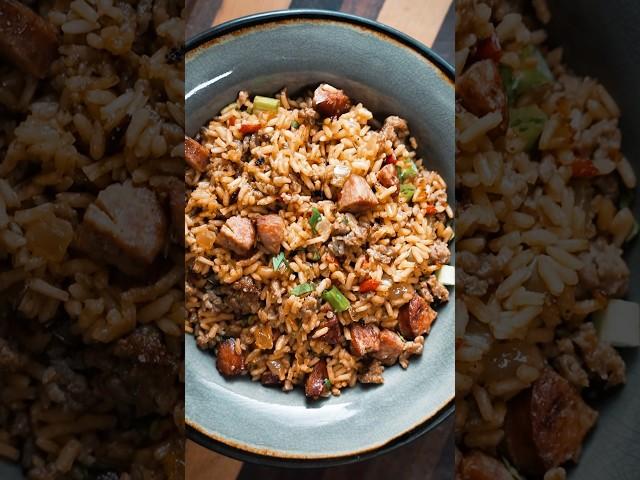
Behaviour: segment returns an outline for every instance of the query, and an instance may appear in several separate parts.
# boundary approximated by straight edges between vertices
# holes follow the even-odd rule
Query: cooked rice
[[[620,110],[606,89],[592,78],[575,76],[561,63],[561,49],[549,51],[545,45],[546,31],[531,29],[535,22],[524,19],[513,2],[464,0],[457,2],[456,65],[458,76],[457,142],[458,232],[457,284],[462,294],[457,310],[456,345],[456,443],[461,452],[462,464],[484,458],[486,467],[492,463],[472,450],[480,449],[495,459],[502,455],[504,416],[495,412],[508,407],[512,398],[530,387],[540,376],[543,369],[551,367],[578,389],[597,384],[615,385],[624,382],[625,365],[618,353],[610,346],[598,342],[589,315],[605,308],[609,299],[626,295],[630,270],[622,258],[622,245],[629,239],[635,221],[630,209],[618,202],[625,188],[636,188],[635,173],[620,151],[621,136],[618,124]],[[521,94],[510,107],[537,106],[548,116],[530,154],[512,126],[502,131],[498,122],[486,120],[500,115],[500,111],[474,116],[471,95],[462,91],[462,79],[477,57],[481,40],[486,56],[503,68],[501,86],[507,88],[505,70],[515,75],[532,66],[531,48],[539,48],[555,77],[547,87]],[[549,22],[549,12],[545,0],[533,0],[534,8],[541,22]],[[489,39],[493,34],[500,40],[501,58],[492,57]],[[544,478],[565,478],[565,470],[552,464]]]
[[[165,209],[169,186],[182,186],[184,169],[181,151],[183,138],[183,4],[172,1],[63,0],[27,2],[55,27],[59,40],[58,56],[41,82],[4,61],[0,66],[0,249],[0,459],[18,463],[28,479],[97,478],[183,478],[184,453],[183,388],[179,375],[183,360],[182,331],[184,323],[183,246],[164,238],[163,252],[145,277],[131,277],[79,248],[80,226],[99,194],[109,186],[128,182],[154,193]],[[140,216],[147,215],[147,205],[138,205]]]
[[[351,328],[357,323],[395,331],[398,327],[398,311],[418,293],[423,296],[426,282],[449,258],[447,243],[453,238],[445,181],[421,160],[410,143],[388,137],[371,126],[375,124],[372,113],[359,103],[340,116],[320,119],[309,96],[291,100],[284,89],[277,96],[281,105],[276,113],[250,112],[253,105],[247,92],[240,92],[238,99],[202,128],[196,138],[208,150],[209,163],[204,174],[190,168],[187,174],[188,196],[186,215],[188,331],[193,332],[201,349],[216,350],[225,338],[234,338],[243,355],[247,373],[256,382],[266,373],[275,375],[284,391],[303,383],[318,362],[325,359],[330,387],[322,395],[339,395],[341,390],[362,381],[381,384],[383,367],[378,361],[356,356],[348,345],[353,336]],[[237,215],[253,220],[268,213],[279,213],[286,225],[281,249],[288,263],[274,271],[273,256],[260,243],[244,258],[217,244],[225,219]],[[361,175],[371,185],[380,204],[354,217],[338,213],[336,198],[349,174]],[[413,160],[419,171],[413,182],[416,188],[412,203],[399,196],[396,187],[384,188],[375,177],[391,154],[406,166]],[[350,302],[350,310],[337,314],[342,333],[335,346],[320,338],[328,331],[322,322],[334,315],[332,309],[321,305],[321,293],[336,286]],[[397,361],[406,369],[410,356],[421,353],[425,339],[422,335],[406,340]],[[259,133],[244,136],[239,130],[243,123],[262,122]],[[305,296],[292,295],[293,288],[308,281],[314,284],[313,291]],[[374,292],[360,293],[360,284],[369,277],[380,284]],[[232,288],[247,279],[256,287],[248,296]],[[315,207],[322,216],[315,234],[310,225],[310,215]],[[345,242],[345,235],[355,235],[346,247],[332,242]],[[338,234],[342,221],[346,231]]]

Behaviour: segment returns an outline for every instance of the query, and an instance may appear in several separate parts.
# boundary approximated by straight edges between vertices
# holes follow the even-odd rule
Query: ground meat
[[[339,257],[344,256],[348,248],[358,248],[364,244],[367,240],[368,229],[360,225],[353,214],[348,213],[337,218],[332,225],[332,231],[334,235],[328,246],[334,256]]]
[[[0,49],[1,55],[25,72],[38,78],[44,78],[48,73],[50,64],[57,56],[58,41],[55,28],[47,21],[32,10],[18,1],[12,0],[0,0]]]
[[[271,371],[267,370],[261,375],[260,380],[261,384],[265,385],[266,386],[272,386],[279,385],[282,383],[277,375],[273,374]]]
[[[314,92],[313,101],[313,106],[322,116],[327,117],[338,116],[348,111],[351,105],[349,97],[341,90],[327,84],[320,84]]]
[[[94,401],[94,396],[88,387],[88,383],[85,377],[81,374],[73,370],[65,361],[59,360],[55,360],[50,367],[47,368],[42,375],[44,390],[49,400],[62,405],[71,410],[80,410],[85,406]]]
[[[378,205],[378,200],[365,178],[358,175],[352,174],[346,180],[340,192],[338,202],[338,210],[341,212],[346,212],[359,213],[370,209]]]
[[[395,143],[399,140],[403,142],[409,134],[409,130],[407,122],[403,119],[397,116],[388,116],[385,120],[381,130],[383,138],[386,140],[389,140]]]
[[[383,167],[377,174],[377,178],[380,183],[385,187],[397,186],[399,183],[396,166],[392,164],[390,164]]]
[[[602,292],[607,296],[617,298],[622,297],[628,292],[630,270],[622,257],[624,251],[602,238],[598,238],[591,246],[589,252],[582,253],[579,258],[583,261],[584,267],[578,272],[582,287],[588,290],[598,290]]]
[[[236,347],[239,340],[233,338],[229,338],[220,343],[217,354],[216,365],[219,372],[226,376],[237,376],[245,373],[244,355],[241,350]]]
[[[578,359],[572,354],[563,354],[554,359],[554,364],[559,373],[572,384],[576,387],[581,388],[590,386],[587,372],[582,367]]]
[[[367,325],[353,324],[350,331],[351,337],[350,343],[352,352],[355,356],[360,357],[372,352],[376,352],[380,347],[380,337],[379,339],[380,332],[377,326],[373,325]]]
[[[399,356],[403,351],[404,347],[404,343],[401,337],[396,333],[388,329],[381,329],[379,337],[379,349],[372,354],[373,358],[381,361],[385,365],[393,365],[397,360]]]
[[[209,154],[205,147],[190,137],[185,135],[184,151],[186,163],[192,168],[199,172],[204,172],[209,162]]]
[[[258,238],[261,242],[267,251],[274,254],[278,253],[281,244],[284,238],[285,222],[280,216],[273,214],[258,217],[256,222]]]
[[[134,187],[130,182],[122,184],[113,184],[101,191],[94,203],[87,208],[82,224],[78,230],[76,246],[93,258],[112,264],[125,273],[133,275],[145,273],[162,249],[166,241],[167,223],[166,217],[155,193],[144,187]]]
[[[398,323],[400,331],[405,338],[412,339],[418,336],[428,333],[437,314],[421,296],[415,295],[410,302],[401,307],[398,316]]]
[[[466,294],[471,296],[482,297],[487,293],[489,286],[487,281],[466,273],[461,269],[457,268],[456,271],[456,285]]]
[[[326,381],[328,378],[327,366],[325,360],[320,360],[313,368],[312,372],[308,376],[305,383],[305,394],[308,398],[317,399],[325,392],[327,388]]]
[[[366,250],[367,254],[374,260],[381,263],[386,265],[390,264],[393,260],[393,248],[387,246],[381,245],[376,245]]]
[[[426,285],[434,298],[440,302],[447,302],[449,298],[449,292],[447,288],[439,282],[435,275],[431,275],[426,281]]]
[[[223,247],[231,250],[241,256],[246,256],[251,250],[255,242],[255,230],[250,219],[239,216],[233,216],[226,220],[225,224],[220,230],[216,239],[216,242]]]
[[[572,337],[573,342],[578,346],[582,357],[587,368],[590,373],[605,381],[607,386],[614,386],[626,382],[625,367],[624,361],[616,350],[608,344],[599,341],[594,325],[591,323],[584,323],[580,328]]]
[[[117,357],[133,359],[143,364],[166,365],[169,361],[169,357],[167,353],[166,347],[163,342],[161,332],[155,327],[151,325],[142,325],[127,336],[117,341],[114,349],[114,353]]]
[[[230,286],[221,287],[220,291],[225,296],[224,303],[232,312],[236,312],[242,314],[253,314],[257,313],[261,306],[260,291],[257,287],[252,277],[246,276],[235,282]]]
[[[470,112],[479,117],[498,110],[503,115],[503,119],[501,127],[505,129],[508,124],[508,104],[506,96],[499,71],[495,62],[489,59],[474,64],[463,73],[456,82],[456,93],[460,98],[464,107]]]
[[[384,368],[379,360],[373,360],[369,365],[364,373],[358,375],[358,381],[365,384],[383,384],[384,382],[383,374]]]
[[[444,265],[448,264],[450,259],[450,252],[447,243],[441,240],[436,240],[433,244],[428,247],[429,255],[429,260],[431,264]]]

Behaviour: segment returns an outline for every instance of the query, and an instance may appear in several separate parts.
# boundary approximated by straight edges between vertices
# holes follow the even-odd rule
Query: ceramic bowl
[[[380,119],[393,113],[405,118],[419,144],[419,153],[429,168],[439,172],[451,187],[454,183],[454,89],[452,68],[423,45],[388,27],[350,15],[318,11],[296,10],[262,14],[233,21],[210,30],[188,42],[186,60],[186,130],[191,136],[224,106],[233,101],[240,90],[247,90],[254,94],[271,95],[286,85],[291,97],[303,88],[325,82],[345,90],[354,101],[361,102]],[[454,394],[454,294],[451,301],[439,310],[439,317],[426,341],[423,355],[413,359],[407,371],[397,366],[385,370],[385,385],[345,389],[341,396],[311,403],[306,400],[301,389],[286,393],[276,389],[269,389],[243,378],[228,380],[218,374],[211,354],[200,351],[190,335],[186,339],[186,419],[191,437],[206,446],[246,460],[275,464],[296,464],[311,465],[341,463],[357,460],[406,442],[429,429],[451,413]],[[449,188],[450,202],[453,203],[453,188]]]

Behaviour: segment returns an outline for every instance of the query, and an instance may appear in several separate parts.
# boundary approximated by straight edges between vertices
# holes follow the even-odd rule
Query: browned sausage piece
[[[190,137],[185,135],[185,142],[184,146],[185,152],[185,159],[188,165],[200,172],[204,172],[209,162],[209,158],[208,151],[199,143]]]
[[[260,381],[262,385],[268,386],[272,386],[279,385],[282,383],[277,375],[273,374],[271,371],[267,370],[268,371],[263,372],[260,378]]]
[[[496,459],[478,451],[473,451],[463,456],[460,462],[459,471],[461,480],[513,480],[513,476],[501,462]]]
[[[327,332],[319,338],[319,339],[324,341],[331,345],[334,345],[338,343],[341,335],[341,330],[339,321],[331,311],[331,317],[320,323],[318,329],[328,328]]]
[[[353,324],[350,330],[351,338],[350,342],[351,346],[351,350],[353,354],[359,357],[363,356],[368,353],[377,351],[380,347],[380,333],[378,327],[374,325],[367,325],[363,326],[359,324]]]
[[[415,295],[408,304],[403,305],[400,309],[398,316],[398,321],[401,334],[408,339],[412,339],[420,335],[428,333],[437,314],[422,297]]]
[[[221,229],[215,241],[220,245],[233,251],[239,255],[244,256],[248,254],[254,245],[255,239],[255,231],[251,220],[240,216],[234,216],[229,218]]]
[[[328,377],[328,374],[325,360],[320,360],[314,367],[312,371],[307,377],[305,385],[305,395],[309,398],[317,399],[319,397],[324,393],[326,388],[325,381]]]
[[[245,370],[244,357],[241,350],[239,354],[236,350],[236,343],[238,340],[234,338],[229,338],[220,343],[218,349],[216,362],[216,366],[219,372],[226,376],[237,376],[243,374]]]
[[[12,0],[0,0],[0,51],[3,56],[24,71],[38,78],[44,78],[47,74],[51,62],[56,58],[58,43],[54,27],[28,7],[18,1]]]
[[[508,455],[513,465],[523,474],[535,477],[544,474],[545,469],[536,449],[533,439],[531,420],[531,389],[528,389],[509,401],[504,423],[504,444]]]
[[[314,91],[313,104],[314,109],[322,115],[326,117],[336,116],[348,111],[351,105],[349,97],[341,90],[327,84],[322,84]]]
[[[395,363],[402,352],[404,348],[404,343],[398,334],[388,329],[382,329],[379,338],[379,349],[371,355],[380,361],[385,365],[391,365]]]
[[[399,183],[396,166],[392,164],[388,164],[381,169],[377,174],[377,179],[383,186],[388,188],[392,186],[397,186]]]
[[[113,184],[101,191],[95,202],[88,207],[78,234],[77,247],[94,257],[103,260],[116,266],[125,273],[138,274],[142,268],[151,264],[163,248],[167,229],[167,222],[160,204],[154,192],[144,187],[135,187],[127,182],[123,184]]]
[[[457,83],[456,91],[460,98],[464,107],[476,116],[483,116],[491,112],[500,111],[503,115],[503,124],[507,124],[508,103],[503,87],[501,77],[498,69],[495,63],[491,60],[484,60],[474,64],[464,73],[460,77]]]
[[[531,396],[531,421],[534,444],[543,463],[547,469],[558,466],[570,459],[577,460],[584,438],[596,421],[598,414],[586,404],[577,391],[568,381],[548,367],[539,379],[533,384]]]
[[[338,208],[340,212],[347,212],[358,213],[370,209],[378,204],[378,200],[366,180],[362,176],[351,174],[345,182],[341,190],[338,202]]]
[[[278,253],[281,244],[284,238],[285,222],[280,216],[273,214],[269,214],[271,215],[259,216],[256,222],[258,237],[261,242],[267,251],[274,254]]]

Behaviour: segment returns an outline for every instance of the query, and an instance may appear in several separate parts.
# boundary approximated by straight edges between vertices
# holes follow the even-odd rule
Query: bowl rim
[[[447,81],[453,85],[455,81],[455,71],[452,65],[424,44],[410,36],[392,27],[374,20],[348,13],[319,9],[293,9],[291,10],[276,10],[249,15],[230,20],[210,28],[188,39],[185,43],[185,66],[191,54],[203,46],[221,37],[244,29],[285,20],[322,20],[346,23],[355,26],[364,27],[398,42],[422,56],[442,73]],[[185,417],[187,438],[208,449],[243,462],[274,467],[295,468],[322,468],[350,464],[374,458],[408,444],[435,428],[449,418],[455,411],[454,395],[450,400],[431,416],[416,426],[391,439],[385,444],[350,454],[332,457],[279,457],[275,455],[269,455],[231,445],[210,437]]]

